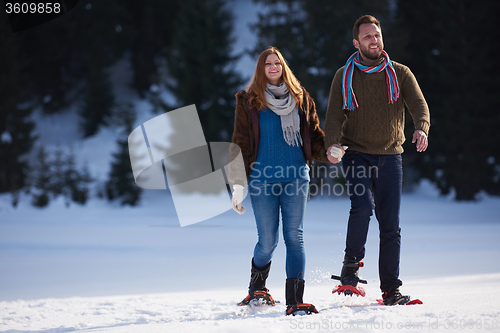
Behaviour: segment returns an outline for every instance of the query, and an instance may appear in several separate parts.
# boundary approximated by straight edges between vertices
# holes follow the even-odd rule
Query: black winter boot
[[[286,303],[288,305],[294,305],[299,303],[303,303],[303,297],[305,282],[303,279],[289,278],[287,278],[285,287]]]
[[[352,256],[346,254],[344,258],[343,265],[340,276],[332,275],[331,278],[337,280],[341,280],[341,285],[336,286],[331,293],[343,293],[347,296],[352,296],[354,293],[358,296],[365,296],[364,288],[358,287],[358,283],[366,284],[368,282],[365,280],[361,280],[358,276],[359,267],[363,267],[363,262],[360,262],[356,257]]]
[[[251,279],[250,281],[248,295],[237,305],[249,305],[250,303],[256,305],[261,305],[265,304],[274,306],[276,302],[268,292],[268,290],[265,286],[266,280],[269,274],[271,263],[270,261],[264,268],[259,268],[255,265],[252,257]]]
[[[410,302],[411,299],[410,296],[404,296],[400,293],[399,288],[393,288],[387,292],[383,292],[383,304],[386,305],[404,305]]]
[[[266,266],[262,268],[259,268],[255,265],[253,257],[252,259],[251,278],[249,286],[249,293],[251,293],[255,291],[265,291],[267,290],[265,286],[266,280],[269,274],[271,263],[270,261]]]
[[[300,312],[304,312],[305,314],[318,313],[318,311],[314,305],[307,303],[303,303],[303,297],[305,282],[303,279],[291,278],[287,278],[285,288],[286,300],[287,308],[286,315],[294,315]]]
[[[346,254],[344,258],[343,265],[341,272],[340,280],[342,285],[350,285],[354,287],[357,287],[359,280],[358,273],[359,267],[363,267],[363,263],[356,259],[356,257],[352,256]]]

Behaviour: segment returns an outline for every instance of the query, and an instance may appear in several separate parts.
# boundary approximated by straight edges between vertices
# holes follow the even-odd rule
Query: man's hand
[[[417,152],[423,152],[427,149],[428,145],[428,141],[427,136],[422,130],[416,130],[413,135],[413,138],[412,143],[415,143],[416,141],[416,146]]]
[[[333,144],[335,145],[330,146],[327,151],[327,157],[330,162],[335,164],[340,162],[342,158],[345,153],[345,150],[349,147],[345,146],[341,146],[337,144]]]

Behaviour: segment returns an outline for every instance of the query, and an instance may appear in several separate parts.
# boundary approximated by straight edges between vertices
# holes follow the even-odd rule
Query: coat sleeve
[[[249,173],[248,160],[251,153],[251,137],[249,132],[251,131],[250,120],[247,103],[245,97],[246,92],[242,90],[236,94],[236,101],[234,125],[232,139],[232,143],[230,146],[230,161],[228,176],[229,183],[233,185],[237,184],[245,186]]]
[[[309,106],[308,118],[310,138],[311,142],[311,153],[313,159],[321,162],[330,163],[326,155],[326,152],[324,140],[325,135],[323,131],[320,127],[320,124],[316,109],[315,103],[308,93],[304,90],[306,95]]]

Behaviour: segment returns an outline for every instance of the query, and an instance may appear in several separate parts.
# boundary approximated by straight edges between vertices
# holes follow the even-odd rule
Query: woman
[[[258,233],[258,241],[255,247],[252,262],[249,295],[238,305],[246,305],[256,301],[273,305],[275,302],[265,286],[266,279],[269,273],[272,255],[279,239],[279,213],[281,209],[283,228],[283,235],[286,247],[286,293],[287,315],[299,311],[318,312],[313,305],[303,303],[305,259],[303,236],[303,221],[308,193],[309,179],[309,167],[314,159],[328,163],[324,142],[324,133],[320,128],[314,102],[291,71],[282,55],[276,47],[270,47],[259,55],[254,75],[246,91],[239,91],[236,95],[235,123],[232,141],[241,151],[246,171],[230,169],[230,179],[233,186],[233,208],[241,215],[245,210],[241,205],[244,187],[247,180]],[[236,148],[231,154],[236,155],[240,152]]]

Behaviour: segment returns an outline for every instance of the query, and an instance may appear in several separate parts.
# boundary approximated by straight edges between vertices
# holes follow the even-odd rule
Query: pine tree
[[[22,77],[22,89],[26,92],[29,99],[41,107],[44,112],[49,113],[60,112],[72,103],[81,102],[82,128],[85,137],[95,134],[101,125],[106,125],[106,116],[110,114],[114,98],[106,69],[118,61],[127,47],[131,32],[127,30],[123,33],[119,22],[124,23],[126,14],[120,1],[113,0],[102,2],[83,2],[67,13],[57,19],[28,30],[18,33],[13,37],[16,41],[19,61],[26,63],[22,70],[30,75]]]
[[[20,190],[25,186],[28,172],[28,162],[26,158],[32,147],[34,140],[33,134],[34,124],[30,119],[32,109],[26,102],[28,94],[23,83],[26,76],[25,68],[26,64],[19,52],[19,42],[11,32],[7,22],[0,19],[0,44],[2,48],[0,55],[0,154],[0,193]]]
[[[175,19],[181,0],[150,0],[146,2],[128,1],[121,4],[127,14],[125,22],[125,26],[130,28],[125,31],[129,36],[128,46],[131,57],[131,64],[134,72],[133,85],[137,92],[142,96],[149,91],[151,84],[160,84],[160,77],[158,72],[161,61],[160,60],[165,57],[165,51],[171,49],[172,37],[176,28],[175,23]]]
[[[50,174],[49,185],[49,189],[52,195],[56,197],[64,194],[65,188],[65,184],[63,176],[66,168],[66,163],[63,150],[59,147],[55,150],[53,159],[49,159],[48,161],[51,170]]]
[[[117,142],[118,147],[118,151],[113,154],[113,160],[111,164],[111,169],[105,187],[106,195],[109,201],[120,200],[121,205],[129,205],[133,206],[138,204],[142,190],[139,186],[136,185],[132,171],[128,146],[128,136],[132,131],[135,116],[132,107],[128,106],[123,109],[117,116],[123,120],[123,131]]]
[[[86,81],[86,86],[83,100],[80,109],[81,123],[81,127],[84,137],[88,137],[96,134],[100,126],[106,125],[111,114],[114,103],[114,96],[107,76],[103,70],[97,69],[91,69]]]
[[[399,21],[397,27],[401,34],[400,42],[405,60],[417,77],[429,105],[431,113],[431,126],[428,150],[423,154],[413,153],[414,147],[407,147],[407,156],[412,154],[422,176],[435,182],[443,194],[447,194],[454,189],[457,200],[473,200],[479,191],[484,190],[493,194],[500,194],[500,152],[498,148],[500,133],[496,128],[500,118],[497,108],[500,85],[496,60],[491,56],[495,51],[494,44],[483,41],[496,40],[496,22],[487,18],[500,9],[500,3],[495,1],[480,2],[468,0],[444,1],[435,1],[427,0],[419,2],[417,7],[412,1],[399,1],[397,17]]]
[[[50,202],[51,198],[64,197],[65,204],[67,207],[73,202],[84,205],[88,199],[89,193],[89,184],[93,181],[86,167],[80,171],[76,168],[75,161],[75,157],[73,153],[67,154],[60,148],[56,149],[52,157],[43,146],[38,150],[35,162],[32,164],[31,177],[31,183],[32,203],[34,206],[41,207],[47,206]]]
[[[64,189],[64,194],[66,201],[66,205],[69,206],[69,200],[79,204],[83,205],[87,202],[89,195],[89,185],[92,181],[92,179],[87,168],[85,166],[82,171],[77,171],[75,163],[75,158],[74,154],[70,154],[67,158],[65,162],[65,167],[64,171],[61,176],[65,186]]]
[[[80,2],[76,7],[57,19],[28,30],[16,34],[15,38],[19,43],[19,56],[21,60],[27,62],[26,70],[29,76],[23,80],[24,87],[28,90],[32,99],[38,101],[46,113],[58,112],[73,102],[80,94],[81,80],[92,70],[101,71],[111,65],[119,59],[127,47],[130,31],[121,32],[120,22],[124,22],[126,15],[122,3],[116,0],[108,0],[103,2]]]
[[[167,85],[177,99],[180,107],[195,104],[197,109],[204,132],[207,141],[220,141],[229,140],[232,132],[234,109],[234,95],[241,80],[238,74],[232,69],[232,65],[237,58],[231,55],[231,36],[233,19],[230,11],[226,8],[222,0],[210,0],[198,2],[188,0],[180,3],[179,11],[176,16],[172,47],[168,52],[168,70],[175,83]]]
[[[32,204],[37,207],[44,207],[48,205],[50,201],[50,193],[52,190],[52,177],[53,173],[51,169],[50,163],[48,159],[48,155],[43,146],[38,149],[36,158],[36,162],[33,166],[32,179]]]

